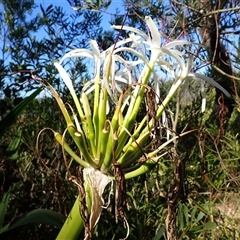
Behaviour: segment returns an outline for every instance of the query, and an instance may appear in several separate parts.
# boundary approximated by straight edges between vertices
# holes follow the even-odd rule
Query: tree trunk
[[[215,14],[204,17],[201,25],[199,29],[200,34],[203,42],[208,52],[209,58],[211,62],[212,66],[215,66],[225,73],[229,75],[233,75],[230,58],[225,46],[221,43],[220,38],[220,28],[219,30],[220,13]],[[216,94],[213,109],[209,121],[218,125],[219,129],[219,137],[223,136],[227,125],[228,120],[231,116],[234,106],[234,99],[226,96],[219,90],[216,87]],[[233,96],[235,92],[234,89],[234,80],[227,76],[220,73],[217,69],[213,67],[212,71],[214,79],[222,86]],[[224,8],[224,6],[228,2],[223,0],[224,1],[217,0],[215,4],[213,4],[208,0],[199,0],[200,8],[206,11],[205,13]]]

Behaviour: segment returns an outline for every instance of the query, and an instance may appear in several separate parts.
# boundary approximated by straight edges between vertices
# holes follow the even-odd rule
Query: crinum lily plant
[[[177,139],[180,135],[172,134],[167,125],[166,117],[167,107],[170,101],[175,95],[179,88],[183,86],[189,80],[196,79],[202,84],[203,80],[217,87],[227,95],[229,95],[218,83],[203,75],[191,72],[193,65],[192,56],[187,56],[185,52],[178,50],[183,46],[191,45],[193,43],[182,40],[176,40],[161,46],[161,34],[151,18],[146,16],[145,20],[149,33],[147,34],[135,28],[124,26],[112,26],[116,29],[130,31],[129,38],[119,41],[105,51],[100,51],[95,40],[90,41],[91,50],[85,49],[75,49],[66,54],[60,61],[54,63],[61,77],[69,90],[75,104],[74,111],[72,106],[65,105],[58,94],[50,84],[48,86],[56,99],[66,121],[67,126],[63,134],[53,131],[56,139],[61,145],[65,153],[69,154],[81,167],[81,174],[77,177],[70,178],[78,187],[79,193],[74,205],[57,238],[58,239],[76,239],[85,227],[85,239],[90,239],[104,207],[103,193],[107,184],[111,183],[115,189],[116,221],[120,216],[127,223],[123,212],[124,202],[125,181],[145,173],[152,169],[161,159],[166,152],[166,146]],[[67,58],[91,58],[94,62],[95,73],[93,79],[85,84],[82,90],[80,100],[77,94],[70,77],[63,65]],[[160,98],[160,82],[164,72],[172,81],[172,85],[166,96]],[[67,131],[77,146],[78,152],[72,150],[65,138]],[[146,115],[137,122],[137,117],[144,100],[146,107]],[[125,59],[126,53],[130,56],[134,56],[132,61]],[[90,95],[93,101],[90,105]]]

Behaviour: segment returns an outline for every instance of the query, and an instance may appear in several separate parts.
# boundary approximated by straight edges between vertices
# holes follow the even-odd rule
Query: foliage
[[[84,11],[76,13],[66,14],[63,8],[51,5],[44,7],[41,4],[39,8],[32,0],[15,1],[17,0],[6,1],[2,0],[1,4],[4,14],[1,14],[1,31],[2,35],[1,52],[1,69],[0,73],[1,77],[1,97],[12,98],[23,96],[29,91],[39,87],[39,82],[32,78],[32,73],[36,72],[40,75],[45,78],[60,90],[61,86],[57,78],[55,77],[57,73],[53,66],[52,62],[61,56],[67,51],[76,47],[87,47],[87,43],[86,39],[92,38],[101,34],[102,30],[100,26],[101,20],[101,13],[96,13],[89,11]],[[84,63],[78,62],[76,67],[80,73],[82,78],[88,78]]]

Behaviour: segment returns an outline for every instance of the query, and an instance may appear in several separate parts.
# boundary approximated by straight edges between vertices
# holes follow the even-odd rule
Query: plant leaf
[[[22,136],[22,130],[20,127],[17,132],[17,136],[12,140],[8,147],[6,151],[7,153],[7,154],[11,160],[15,160],[17,159],[19,155],[18,154],[18,149],[20,145]]]
[[[10,189],[8,192],[4,193],[2,199],[0,203],[0,228],[1,230],[2,226],[5,215],[8,204],[8,200],[10,195]]]
[[[214,222],[207,222],[206,224],[205,222],[204,229],[205,230],[209,230],[213,229],[217,227],[217,224]]]
[[[165,227],[163,225],[158,231],[157,233],[152,240],[160,240],[163,235],[165,231]]]
[[[44,89],[41,87],[39,88],[29,96],[26,98],[21,102],[10,112],[9,112],[7,116],[0,121],[0,137],[4,136],[3,135],[15,121],[17,118],[29,103]]]
[[[1,229],[0,230],[0,234],[16,228],[19,227],[29,224],[37,223],[38,224],[46,224],[58,227],[59,228],[61,228],[66,218],[65,216],[61,214],[54,211],[49,210],[45,209],[37,209],[21,216],[16,218],[10,223],[6,225]]]

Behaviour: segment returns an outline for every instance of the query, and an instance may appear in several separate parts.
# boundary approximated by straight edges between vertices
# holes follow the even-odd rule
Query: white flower
[[[165,73],[172,79],[172,85],[169,92],[169,96],[173,96],[178,88],[184,86],[184,82],[188,81],[192,79],[200,80],[203,99],[202,110],[204,110],[206,105],[205,90],[203,87],[202,80],[220,89],[225,95],[230,96],[228,92],[212,79],[201,74],[191,72],[193,65],[193,56],[187,56],[185,52],[179,50],[182,45],[192,45],[193,43],[183,40],[179,40],[173,41],[165,45],[161,45],[161,35],[157,27],[150,17],[145,17],[146,23],[149,32],[149,36],[143,32],[136,28],[125,26],[113,26],[114,29],[120,29],[130,31],[129,38],[120,41],[101,53],[95,40],[90,41],[92,51],[85,49],[80,49],[72,50],[63,57],[60,62],[55,64],[61,76],[70,90],[71,94],[76,95],[70,78],[61,65],[65,59],[76,57],[85,57],[94,59],[95,63],[95,74],[94,78],[87,82],[83,88],[83,90],[87,95],[96,88],[96,84],[100,84],[101,88],[105,87],[112,100],[116,103],[125,86],[131,86],[133,93],[131,97],[126,97],[123,106],[129,105],[129,112],[133,109],[140,87],[136,85],[136,82],[140,84],[149,84],[149,81],[154,81],[153,86],[158,95],[160,95],[159,84],[160,79],[155,76]],[[134,61],[124,59],[125,53],[130,53],[134,57]],[[136,69],[142,71],[138,74]]]

